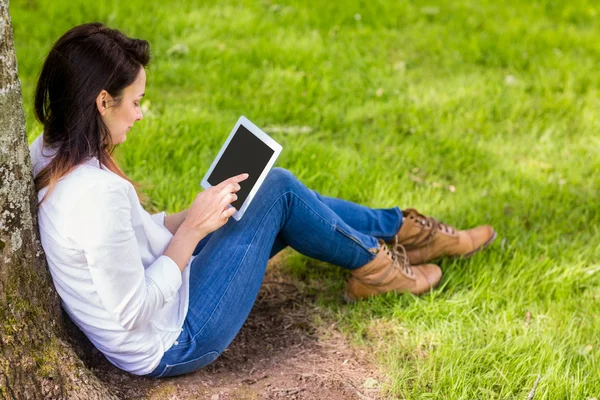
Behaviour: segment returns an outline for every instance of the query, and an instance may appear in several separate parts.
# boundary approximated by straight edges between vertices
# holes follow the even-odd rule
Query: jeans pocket
[[[211,351],[195,359],[175,364],[167,364],[164,371],[156,378],[171,377],[186,374],[197,370],[208,365],[217,359],[219,355],[219,353],[215,351]]]

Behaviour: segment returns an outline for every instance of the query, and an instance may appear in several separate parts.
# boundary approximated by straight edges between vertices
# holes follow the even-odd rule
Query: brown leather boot
[[[436,265],[430,264],[414,267],[410,266],[406,252],[400,244],[389,250],[384,242],[380,240],[380,246],[375,258],[364,266],[351,271],[352,275],[347,284],[347,288],[344,298],[348,303],[371,296],[391,291],[412,293],[416,295],[423,294],[438,285],[442,275],[442,270]]]
[[[396,236],[398,242],[404,246],[411,264],[415,265],[424,263],[442,256],[451,256],[468,257],[481,250],[493,242],[496,237],[496,233],[490,225],[484,225],[468,230],[457,230],[453,227],[440,222],[433,218],[424,216],[414,209],[403,210],[404,219],[401,227]]]

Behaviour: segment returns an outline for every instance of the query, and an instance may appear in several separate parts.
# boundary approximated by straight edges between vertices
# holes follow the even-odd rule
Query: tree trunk
[[[27,142],[20,84],[18,79],[11,24],[7,0],[0,0],[0,324],[0,399],[26,399],[49,398],[100,399],[115,398],[105,387],[83,364],[66,338],[58,297],[51,282],[46,266],[45,259],[37,233],[37,199],[33,189],[32,171]]]

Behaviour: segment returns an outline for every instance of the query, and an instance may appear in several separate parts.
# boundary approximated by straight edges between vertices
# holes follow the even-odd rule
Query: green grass
[[[241,113],[269,131],[285,148],[277,164],[289,169],[314,190],[373,206],[411,206],[460,227],[492,222],[500,237],[489,250],[466,261],[444,261],[441,265],[445,274],[440,290],[423,297],[388,295],[350,306],[340,304],[344,275],[334,268],[301,256],[292,256],[288,270],[293,274],[323,281],[326,289],[319,298],[321,307],[356,344],[371,347],[383,372],[391,378],[385,389],[390,396],[406,398],[525,399],[539,373],[541,377],[535,399],[600,398],[600,235],[599,176],[600,46],[599,5],[591,0],[553,1],[351,1],[338,2],[266,1],[129,1],[13,0],[11,10],[30,141],[42,131],[32,114],[32,95],[39,66],[54,40],[73,25],[97,19],[150,42],[154,56],[148,79],[145,119],[134,127],[118,155],[127,174],[144,185],[153,207],[173,212],[190,205],[204,172]]]

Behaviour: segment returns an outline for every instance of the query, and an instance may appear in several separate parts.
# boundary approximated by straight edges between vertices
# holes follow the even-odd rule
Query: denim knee
[[[281,194],[287,192],[293,191],[297,188],[300,183],[293,173],[283,168],[276,167],[271,170],[265,179],[264,186],[268,188],[269,192]]]

